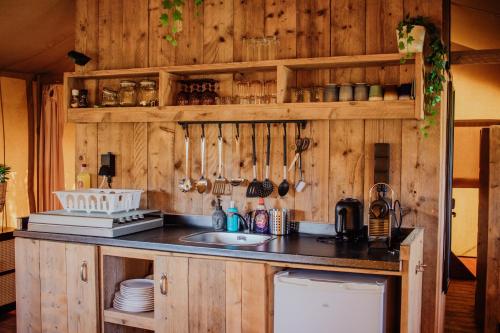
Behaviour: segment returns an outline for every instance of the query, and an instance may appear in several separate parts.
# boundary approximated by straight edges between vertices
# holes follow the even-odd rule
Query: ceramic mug
[[[369,101],[382,101],[383,99],[383,90],[381,85],[371,85],[369,91]]]
[[[368,99],[368,85],[365,83],[356,83],[354,89],[354,100],[357,101],[367,101]]]
[[[408,100],[412,99],[412,91],[413,85],[410,83],[403,83],[405,84],[401,84],[398,89],[398,99],[401,100]]]
[[[333,102],[338,101],[338,98],[337,85],[333,83],[329,83],[325,86],[324,93],[324,98],[323,98],[325,102]]]
[[[353,99],[353,88],[352,84],[343,84],[340,86],[339,95],[339,101],[352,101]]]
[[[388,85],[384,87],[384,100],[396,100],[398,99],[397,88],[395,85]]]

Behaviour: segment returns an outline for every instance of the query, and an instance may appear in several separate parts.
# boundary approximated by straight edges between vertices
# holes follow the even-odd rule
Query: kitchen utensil
[[[335,229],[337,234],[337,238],[348,240],[356,240],[362,236],[363,226],[363,208],[362,204],[359,200],[351,198],[345,198],[337,202],[335,209]]]
[[[245,183],[246,183],[246,179],[242,178],[241,175],[241,169],[238,165],[239,175],[239,177],[235,178],[231,178],[230,183],[233,187],[239,186]],[[240,140],[239,131],[239,127],[237,123],[236,125],[236,131],[237,133],[235,137],[235,143],[238,156],[238,159],[241,153]]]
[[[289,213],[287,209],[283,208],[284,209],[273,209],[269,210],[270,225],[269,228],[270,233],[274,235],[286,235],[290,233],[291,229],[291,224],[289,220]]]
[[[223,169],[222,162],[222,148],[223,142],[221,126],[219,123],[218,149],[218,176],[214,182],[213,188],[212,190],[212,194],[217,196],[224,195],[226,191],[226,186],[227,180],[223,177],[222,172],[222,167]]]
[[[288,193],[289,189],[289,183],[287,179],[287,140],[286,123],[284,123],[283,126],[284,131],[283,142],[283,179],[281,183],[279,184],[278,189],[278,194],[282,197],[283,197]]]
[[[201,148],[201,174],[200,178],[196,183],[196,188],[199,193],[202,194],[208,191],[210,185],[209,181],[205,176],[205,162],[206,142],[206,138],[204,134],[204,129],[202,124]]]
[[[303,177],[302,162],[302,155],[300,152],[298,160],[299,168],[299,180],[295,185],[295,191],[298,192],[302,192],[304,189],[306,185],[306,184]]]
[[[267,197],[272,194],[274,190],[274,186],[272,182],[271,182],[269,178],[270,160],[271,135],[270,132],[270,125],[268,122],[267,127],[267,132],[268,130],[267,139],[266,161],[265,172],[265,178],[262,184],[262,191],[260,196],[263,197]]]
[[[288,170],[289,171],[291,171],[293,168],[299,157],[299,154],[303,152],[309,148],[310,144],[310,139],[308,138],[302,138],[298,137],[296,140],[296,149],[295,151],[296,153],[294,157]]]
[[[188,174],[189,166],[189,137],[187,134],[185,137],[185,177],[181,180],[180,181],[178,186],[181,191],[184,192],[188,192],[190,191],[192,187],[192,183],[190,179]]]
[[[257,180],[257,165],[256,148],[256,144],[255,139],[256,141],[255,132],[255,124],[252,124],[252,128],[253,132],[252,137],[252,145],[253,153],[252,157],[253,169],[253,179],[247,188],[246,197],[253,198],[258,197],[260,192],[262,191],[262,183]]]

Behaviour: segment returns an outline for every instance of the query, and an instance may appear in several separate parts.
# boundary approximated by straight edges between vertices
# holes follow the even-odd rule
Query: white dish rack
[[[140,204],[141,195],[144,190],[118,189],[89,189],[87,190],[65,191],[55,191],[55,193],[65,210],[69,212],[78,211],[83,211],[88,213],[95,212],[100,212],[110,214],[121,212],[126,212],[138,209]]]

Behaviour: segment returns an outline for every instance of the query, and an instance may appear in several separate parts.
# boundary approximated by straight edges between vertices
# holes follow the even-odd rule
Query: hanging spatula
[[[226,191],[226,186],[227,182],[226,178],[223,177],[222,172],[222,150],[223,140],[222,135],[221,124],[219,124],[218,148],[218,176],[215,180],[213,185],[212,194],[218,196],[224,195]]]

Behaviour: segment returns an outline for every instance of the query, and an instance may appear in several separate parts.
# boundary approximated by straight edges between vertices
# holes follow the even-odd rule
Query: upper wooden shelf
[[[308,58],[285,59],[226,63],[204,64],[185,65],[158,67],[139,68],[108,70],[99,70],[80,73],[76,72],[72,73],[66,73],[66,77],[73,78],[89,79],[110,78],[149,76],[159,75],[159,72],[163,71],[175,74],[185,75],[194,74],[229,73],[251,71],[273,71],[279,66],[283,66],[293,69],[319,69],[341,67],[362,67],[369,66],[400,65],[401,54],[396,53],[390,54],[378,54]],[[412,64],[415,59],[409,59],[407,63]]]
[[[295,86],[295,71],[345,67],[400,66],[401,55],[397,53],[379,54],[309,58],[287,59],[209,64],[203,64],[142,68],[91,71],[82,73],[65,73],[65,105],[69,107],[69,102],[71,89],[79,89],[86,87],[93,90],[94,97],[98,94],[97,85],[88,80],[123,78],[158,77],[159,107],[105,108],[68,109],[68,121],[83,123],[102,122],[143,122],[166,121],[221,121],[274,120],[321,120],[344,119],[423,119],[423,54],[416,54],[414,58],[408,60],[406,64],[414,64],[415,92],[415,100],[403,101],[304,103],[287,103],[290,99],[289,92],[291,87]],[[176,87],[175,81],[183,76],[212,74],[250,72],[272,71],[276,73],[277,89],[277,104],[254,105],[220,105],[174,106]]]

